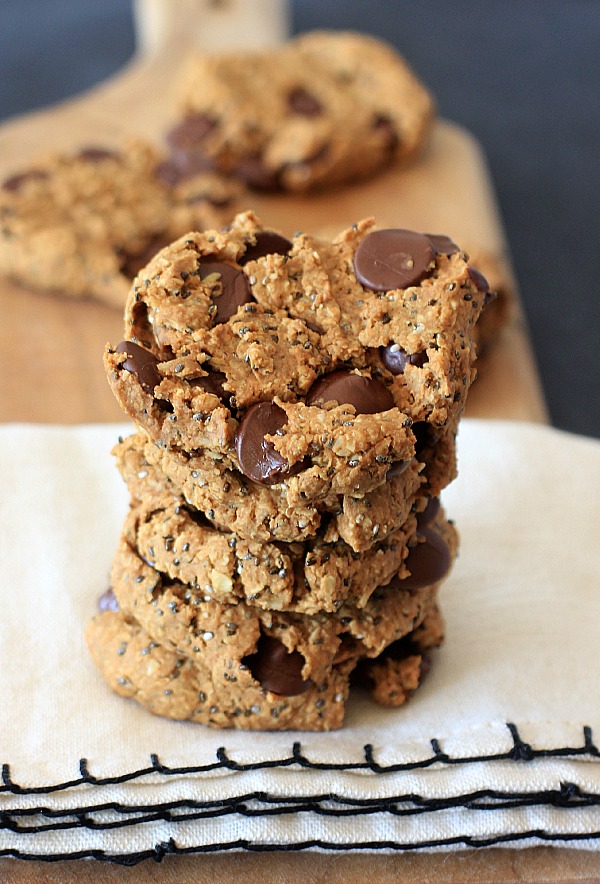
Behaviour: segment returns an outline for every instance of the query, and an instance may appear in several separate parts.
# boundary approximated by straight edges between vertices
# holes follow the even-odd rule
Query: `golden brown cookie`
[[[464,254],[448,238],[400,230],[376,230],[372,221],[362,222],[330,243],[299,234],[292,242],[264,228],[251,212],[239,215],[227,230],[190,234],[159,253],[135,281],[126,308],[126,340],[104,354],[109,381],[120,404],[158,446],[165,461],[160,467],[182,488],[190,474],[215,470],[250,480],[247,486],[250,496],[272,488],[279,500],[276,517],[292,513],[312,527],[320,513],[376,490],[429,457],[444,475],[427,477],[434,495],[454,476],[453,437],[474,372],[473,328],[487,297],[482,275],[469,265]],[[206,511],[205,502],[190,501]],[[212,488],[208,475],[201,477]]]
[[[147,144],[137,141],[119,150],[91,147],[84,148],[75,155],[54,155],[39,159],[34,165],[6,179],[0,187],[0,272],[32,288],[84,299],[93,298],[123,309],[127,293],[138,270],[162,247],[190,229],[201,229],[223,224],[233,217],[243,188],[213,173],[205,173],[175,182],[162,154]]]
[[[102,610],[88,623],[87,640],[94,661],[114,691],[136,699],[156,714],[192,720],[224,728],[325,730],[341,726],[350,673],[362,658],[377,658],[386,648],[418,628],[434,605],[441,575],[440,556],[445,556],[445,571],[450,567],[457,543],[455,530],[438,512],[427,525],[422,526],[412,553],[414,564],[411,574],[375,591],[363,609],[344,604],[334,615],[309,615],[263,610],[241,602],[233,605],[216,603],[210,596],[200,597],[191,587],[160,574],[124,542],[115,561],[112,577],[114,597],[103,599]]]
[[[418,153],[426,141],[434,114],[433,98],[399,54],[383,42],[361,33],[324,31],[305,34],[277,48],[260,51],[197,55],[188,65],[180,86],[180,120],[167,135],[173,164],[183,170],[210,168],[238,176],[256,189],[302,191],[326,187],[367,177],[393,162],[405,161]]]

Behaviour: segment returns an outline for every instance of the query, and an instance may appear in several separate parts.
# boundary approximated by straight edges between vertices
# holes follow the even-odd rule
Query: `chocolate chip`
[[[119,611],[119,603],[111,586],[97,599],[97,604],[98,610],[102,612],[109,611]]]
[[[477,288],[480,292],[487,292],[489,289],[489,284],[487,280],[482,273],[473,267],[469,266],[467,269],[468,274],[470,278],[474,283]]]
[[[216,307],[216,311],[213,317],[213,325],[224,323],[237,312],[240,306],[252,300],[252,296],[248,280],[239,266],[222,262],[214,256],[208,256],[201,259],[198,269],[201,280],[215,276],[208,281],[212,289],[211,300]]]
[[[397,147],[400,140],[391,118],[383,114],[381,114],[376,116],[373,122],[373,129],[378,133],[382,135],[384,139],[386,149],[393,152]]]
[[[297,87],[290,92],[288,96],[288,105],[291,111],[304,116],[313,117],[320,115],[322,112],[322,105],[314,96],[305,89],[301,87]]]
[[[240,469],[250,479],[264,485],[275,484],[303,469],[303,464],[299,463],[291,467],[289,463],[275,448],[273,444],[264,438],[268,435],[273,435],[287,423],[286,412],[274,403],[262,402],[251,406],[244,416],[236,432],[235,443]]]
[[[370,233],[360,242],[354,257],[354,268],[358,281],[367,288],[376,291],[385,291],[405,288],[421,280],[431,268],[435,253],[432,245],[427,236],[410,230],[400,229],[385,229]]]
[[[205,392],[210,393],[216,396],[223,402],[229,406],[232,394],[224,389],[223,385],[227,379],[226,374],[222,372],[208,367],[204,364],[203,368],[207,371],[207,375],[203,377],[189,379],[190,386],[197,387],[201,387]]]
[[[190,114],[169,130],[166,136],[166,142],[171,147],[188,149],[193,148],[200,142],[216,127],[217,123],[215,119],[204,113],[198,113]]]
[[[269,192],[277,191],[281,189],[281,184],[278,171],[273,171],[266,166],[260,154],[251,154],[240,160],[234,170],[234,174],[244,180],[248,186],[257,190]]]
[[[425,527],[435,520],[440,510],[440,500],[436,497],[430,497],[426,506],[426,507],[422,512],[417,514],[417,524],[420,529]]]
[[[436,252],[439,254],[448,256],[460,251],[459,247],[449,236],[442,234],[426,234]]]
[[[285,237],[273,231],[261,231],[256,234],[255,243],[247,245],[246,252],[239,258],[239,263],[243,266],[247,263],[270,254],[279,254],[283,255],[287,254],[292,247],[292,243]]]
[[[282,642],[270,636],[261,635],[258,642],[256,653],[243,658],[243,662],[248,668],[252,676],[265,689],[280,695],[291,696],[302,694],[312,687],[314,683],[309,679],[303,681],[301,673],[305,663],[304,657],[297,651],[289,652]]]
[[[313,385],[306,398],[306,404],[310,406],[321,406],[327,402],[332,400],[340,404],[349,404],[354,406],[357,414],[374,414],[386,411],[394,407],[394,400],[388,389],[379,382],[370,378],[358,375],[346,370],[338,370],[321,378]]]
[[[28,171],[18,174],[12,176],[3,181],[2,185],[2,189],[8,192],[18,192],[26,182],[30,181],[47,179],[49,177],[48,173],[42,170],[37,170],[33,169]]]
[[[202,140],[218,125],[214,119],[203,113],[189,115],[171,129],[166,136],[166,141],[170,149],[170,158],[157,166],[155,173],[156,177],[168,185],[172,185],[185,178],[214,168],[214,162],[205,152],[202,147]]]
[[[116,151],[101,147],[93,146],[88,146],[81,149],[77,158],[93,162],[99,162],[110,159],[113,160],[120,159],[120,154]]]
[[[380,348],[380,354],[382,361],[388,370],[395,376],[403,374],[407,363],[417,367],[421,367],[428,362],[428,356],[425,350],[412,354],[408,354],[405,350],[395,343],[391,343],[386,346]]]
[[[411,462],[410,460],[399,460],[393,462],[390,466],[387,472],[386,477],[386,481],[397,477],[403,474],[409,466]]]
[[[451,562],[450,552],[446,543],[436,531],[427,526],[419,530],[420,537],[424,538],[424,542],[420,542],[410,549],[405,564],[411,575],[397,582],[400,589],[416,589],[433,584],[442,579],[449,570]]]
[[[153,394],[155,387],[161,383],[162,379],[157,367],[160,360],[151,352],[140,346],[130,341],[123,341],[116,348],[116,353],[123,353],[127,354],[127,358],[121,366],[125,369],[136,376],[141,387],[148,393]]]

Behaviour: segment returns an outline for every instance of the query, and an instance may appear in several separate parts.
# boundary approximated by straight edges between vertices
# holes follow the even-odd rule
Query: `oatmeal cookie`
[[[243,188],[214,173],[204,173],[174,183],[164,156],[143,142],[134,142],[119,150],[96,147],[84,147],[75,155],[55,155],[42,158],[31,167],[6,179],[0,187],[0,262],[2,273],[29,287],[81,299],[94,298],[122,310],[133,278],[158,250],[189,229],[201,229],[227,223],[233,216]]]
[[[172,164],[183,171],[211,168],[241,177],[252,188],[267,190],[307,191],[365,178],[393,162],[405,161],[417,154],[426,142],[434,115],[434,103],[431,95],[399,54],[383,42],[361,33],[320,31],[303,35],[275,49],[198,56],[190,62],[180,85],[180,119],[167,135]]]

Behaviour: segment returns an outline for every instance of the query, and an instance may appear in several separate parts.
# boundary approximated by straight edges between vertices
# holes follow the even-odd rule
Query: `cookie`
[[[279,47],[261,51],[199,55],[188,66],[180,86],[180,119],[167,135],[173,165],[185,173],[192,170],[211,168],[242,178],[250,187],[263,190],[306,191],[363,179],[394,162],[405,161],[419,153],[427,139],[435,111],[432,97],[399,54],[385,43],[360,33],[324,31],[305,34]]]
[[[280,500],[276,515],[292,512],[312,526],[321,512],[387,485],[445,437],[446,454],[438,461],[449,466],[439,485],[452,478],[452,440],[474,373],[473,327],[485,303],[487,288],[456,245],[446,238],[401,230],[376,230],[372,219],[359,223],[330,243],[300,234],[292,242],[266,229],[250,211],[237,216],[228,230],[189,234],[159,253],[137,278],[126,304],[126,341],[105,351],[106,374],[120,404],[179,471],[175,483],[183,488],[186,462],[190,473],[211,470],[247,479],[250,497],[272,488]],[[205,503],[191,501],[205,511]]]
[[[334,542],[340,537],[356,552],[363,552],[391,534],[405,523],[411,511],[421,509],[431,493],[423,475],[421,463],[415,459],[401,475],[394,477],[382,488],[361,496],[345,496],[341,501],[335,497],[321,508],[303,503],[296,506],[288,506],[284,494],[277,488],[260,486],[250,482],[236,471],[223,469],[223,465],[206,455],[191,456],[167,452],[146,439],[142,432],[122,440],[114,449],[118,467],[133,497],[142,501],[150,493],[165,491],[182,495],[190,506],[218,527],[232,531],[249,540],[285,542],[313,540],[320,534],[326,542]]]
[[[115,567],[122,569],[122,561],[132,549],[143,562],[168,578],[188,585],[196,597],[209,597],[222,604],[236,604],[240,601],[268,610],[290,611],[307,614],[336,612],[345,604],[362,609],[378,587],[387,585],[393,577],[408,578],[410,570],[403,564],[413,545],[418,526],[425,524],[425,513],[411,514],[402,528],[390,534],[386,540],[359,554],[342,541],[326,543],[321,536],[308,543],[260,543],[216,528],[200,513],[190,508],[181,496],[165,493],[146,495],[142,502],[134,503],[125,522],[121,549],[115,560]]]
[[[334,614],[307,615],[259,609],[240,601],[233,605],[217,603],[211,596],[197,596],[190,586],[164,576],[145,561],[123,540],[112,573],[113,603],[109,605],[103,596],[102,611],[88,623],[87,640],[93,659],[115,692],[132,697],[155,713],[217,726],[267,730],[278,729],[325,730],[341,726],[351,673],[361,658],[378,656],[388,647],[415,630],[432,610],[442,575],[437,558],[437,569],[430,564],[444,550],[446,573],[456,550],[456,532],[440,513],[420,533],[413,550],[431,548],[422,558],[430,565],[414,564],[412,574],[376,590],[363,608],[344,605]],[[434,583],[423,583],[437,573]]]
[[[77,155],[56,155],[41,159],[33,166],[6,179],[0,188],[0,262],[2,273],[29,287],[82,299],[93,298],[122,309],[133,278],[157,250],[190,229],[201,229],[226,223],[234,214],[241,187],[213,173],[206,173],[174,183],[169,164],[160,153],[146,143],[135,142],[117,151],[96,147],[83,148]]]

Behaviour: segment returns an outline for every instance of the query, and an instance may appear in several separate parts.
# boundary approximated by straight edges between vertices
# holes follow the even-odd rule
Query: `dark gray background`
[[[358,29],[389,40],[406,58],[436,96],[441,115],[466,127],[479,139],[487,156],[515,266],[553,424],[561,428],[600,437],[600,287],[598,280],[600,249],[599,223],[600,165],[597,157],[600,140],[600,0],[489,0],[485,2],[374,0],[293,0],[293,32],[320,27]],[[134,52],[133,24],[129,0],[0,0],[0,119],[76,94],[118,70]]]

